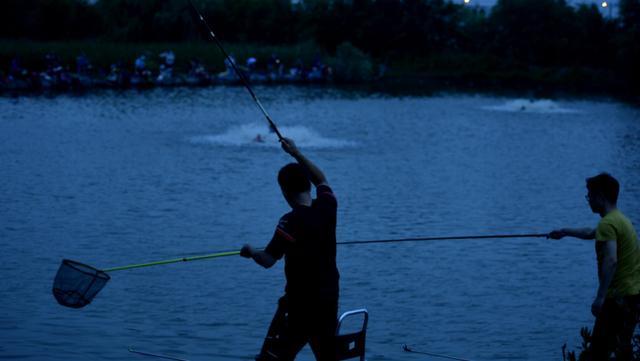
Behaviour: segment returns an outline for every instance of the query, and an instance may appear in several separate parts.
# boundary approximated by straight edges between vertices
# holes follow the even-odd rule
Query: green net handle
[[[239,255],[241,251],[231,251],[229,252],[222,252],[211,254],[196,256],[179,258],[167,260],[145,263],[129,265],[104,269],[103,272],[109,272],[139,268],[161,265],[175,263],[202,260],[230,256]]]

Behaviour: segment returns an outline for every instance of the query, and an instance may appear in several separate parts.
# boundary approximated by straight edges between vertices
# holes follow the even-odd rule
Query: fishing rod
[[[139,355],[152,357],[171,360],[178,361],[190,361],[188,360],[166,355],[157,354],[146,352],[135,350],[131,347],[129,347],[128,350],[131,353],[137,354]]]
[[[240,79],[243,84],[248,91],[268,122],[270,127],[276,134],[279,140],[282,141],[283,137],[276,126],[275,122],[271,118],[255,94],[250,85],[243,72],[236,66],[235,61],[225,50],[213,31],[194,4],[192,0],[189,0],[189,4],[206,30],[211,39],[215,42]]]
[[[417,242],[422,241],[460,240],[468,240],[491,239],[521,238],[535,238],[548,237],[548,234],[533,233],[535,234],[507,234],[485,235],[448,236],[436,237],[418,237],[412,238],[392,239],[370,240],[361,240],[337,242],[338,245],[370,244],[383,243]]]
[[[111,272],[176,263],[202,260],[239,255],[241,251],[226,251],[203,255],[186,257],[108,268],[101,270],[86,264],[64,258],[55,276],[52,292],[58,303],[64,306],[74,308],[81,308],[90,303],[97,294],[111,278],[107,273]],[[494,235],[477,235],[434,237],[420,237],[396,239],[364,240],[337,242],[338,245],[374,244],[389,243],[458,240],[493,239],[547,237],[547,234],[498,234]]]
[[[135,264],[123,266],[104,269],[103,272],[111,272],[130,269],[147,267],[168,264],[201,260],[230,256],[239,255],[241,251],[225,251],[209,254],[196,256],[176,258],[174,259],[165,260],[146,263]]]
[[[136,350],[129,346],[128,351],[131,353],[137,354],[139,355],[157,358],[178,361],[190,361],[187,359],[183,359],[172,356]],[[208,356],[218,358],[222,358],[242,360],[254,360],[254,357],[250,356],[233,355],[212,353],[208,353]]]
[[[427,241],[460,240],[491,239],[520,238],[526,238],[547,237],[547,234],[498,234],[496,235],[479,235],[431,237],[421,237],[394,239],[366,240],[360,240],[336,242],[337,245],[373,244],[386,243],[416,242]],[[215,253],[196,256],[184,257],[166,260],[122,266],[104,269],[103,272],[110,272],[161,265],[176,263],[202,260],[230,256],[239,255],[240,251],[232,250],[234,251],[220,251]]]
[[[451,356],[433,353],[429,352],[419,351],[414,350],[405,344],[403,344],[402,347],[405,352],[424,355],[442,358],[453,360],[462,361],[469,361],[471,360]]]
[[[111,278],[107,273],[117,271],[168,264],[201,260],[230,256],[240,254],[240,251],[228,251],[189,257],[184,257],[166,260],[109,268],[101,270],[86,264],[67,259],[63,259],[54,279],[52,291],[54,296],[60,305],[72,308],[81,308],[90,303]]]

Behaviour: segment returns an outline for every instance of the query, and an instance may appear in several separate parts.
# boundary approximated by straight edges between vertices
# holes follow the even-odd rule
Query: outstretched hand
[[[286,138],[282,138],[281,141],[281,145],[283,150],[287,153],[294,157],[300,153],[295,143],[292,139]]]

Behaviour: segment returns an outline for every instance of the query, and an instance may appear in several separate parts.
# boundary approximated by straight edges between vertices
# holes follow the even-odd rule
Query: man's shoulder
[[[321,183],[316,188],[316,200],[322,203],[330,204],[336,207],[337,205],[337,200],[335,195],[331,187],[325,183]]]
[[[605,227],[613,225],[615,223],[614,219],[608,215],[604,217],[603,217],[599,220],[597,225],[596,230]]]
[[[631,221],[627,218],[625,214],[618,210],[610,212],[602,218],[598,224],[598,227],[605,227],[609,226],[617,229],[622,228],[632,227]]]
[[[595,241],[601,241],[616,240],[616,234],[619,227],[614,219],[609,215],[605,215],[607,216],[601,218],[595,230]]]
[[[327,183],[322,183],[316,186],[316,191],[318,195],[323,194],[327,194],[333,196],[334,196],[334,193],[332,187]]]
[[[282,215],[279,220],[279,225],[283,224],[287,224],[292,222],[296,217],[295,213],[295,209],[294,209]]]
[[[615,240],[618,236],[625,237],[635,233],[635,231],[631,222],[621,211],[615,210],[604,216],[600,221],[596,229],[596,240],[603,240],[603,238],[610,240]]]

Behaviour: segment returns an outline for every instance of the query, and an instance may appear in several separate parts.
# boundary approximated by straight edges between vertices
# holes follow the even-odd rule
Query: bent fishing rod
[[[212,29],[198,10],[192,0],[189,0],[189,4],[206,30],[208,35],[215,43],[221,51],[236,73],[245,87],[248,91],[268,122],[270,127],[276,134],[279,140],[282,141],[283,137],[276,126],[275,122],[271,118],[259,100],[250,86],[248,80],[244,74],[237,66],[234,59],[226,52],[220,41],[216,36]]]

